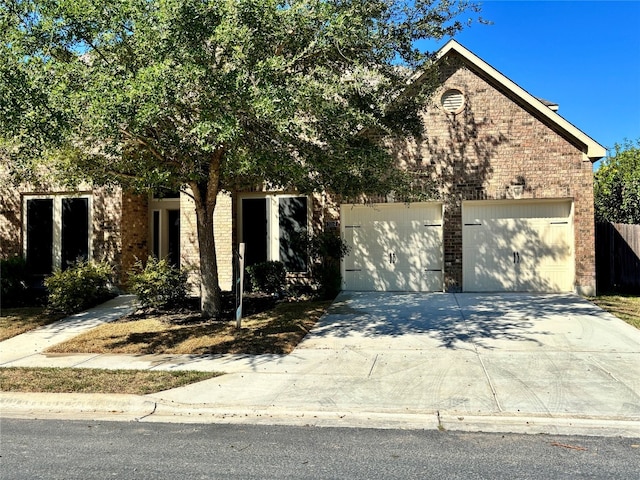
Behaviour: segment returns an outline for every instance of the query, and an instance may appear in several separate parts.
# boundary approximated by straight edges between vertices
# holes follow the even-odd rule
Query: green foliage
[[[640,139],[635,142],[627,141],[622,145],[615,144],[615,154],[605,160],[595,174],[595,183],[594,187],[596,220],[617,223],[640,224]]]
[[[136,262],[133,269],[129,274],[129,283],[131,292],[135,294],[143,308],[167,309],[183,305],[187,297],[187,273],[172,265],[165,259],[159,260],[154,257],[150,256],[145,265],[140,261]]]
[[[350,196],[366,193],[383,195],[392,191],[404,199],[423,192],[396,164],[380,139],[386,135],[418,133],[421,129],[419,110],[436,85],[431,53],[416,49],[415,41],[452,36],[466,26],[456,18],[478,8],[468,1],[396,0],[341,1],[325,0],[0,0],[0,157],[15,179],[38,181],[33,175],[45,170],[47,179],[71,185],[81,180],[136,189],[190,187],[198,220],[203,291],[203,309],[215,307],[204,298],[218,291],[212,219],[215,195],[222,189],[229,191],[260,185],[303,192],[327,190]],[[402,95],[416,71],[422,72],[421,81],[412,84],[410,95]]]
[[[262,181],[282,187],[297,186],[300,190],[331,189],[349,194],[371,191],[387,192],[405,185],[384,149],[360,131],[375,131],[382,134],[410,130],[421,123],[416,112],[435,85],[428,82],[412,87],[412,95],[400,96],[413,72],[429,70],[431,55],[414,47],[417,40],[452,36],[465,26],[455,18],[478,8],[465,0],[441,2],[414,0],[347,2],[312,0],[244,0],[205,2],[201,0],[2,0],[0,17],[0,147],[15,174],[29,175],[31,162],[55,164],[69,182],[89,177],[99,183],[118,183],[142,189],[152,186],[176,187],[209,180],[213,158],[219,158],[222,189]]]
[[[286,269],[283,262],[278,261],[266,261],[246,267],[247,276],[249,291],[260,292],[272,294],[276,294],[280,293],[284,290],[286,282]]]
[[[308,250],[311,261],[311,271],[313,280],[316,285],[318,294],[322,299],[333,299],[340,291],[342,287],[342,279],[340,269],[340,261],[344,256],[348,254],[349,248],[336,232],[325,231],[309,238]]]
[[[96,305],[113,296],[110,288],[113,271],[107,263],[80,262],[65,270],[57,270],[50,276],[45,279],[45,286],[48,291],[48,307],[50,311],[68,314],[79,312]]]
[[[1,291],[0,296],[3,307],[19,306],[24,304],[27,299],[28,283],[28,276],[26,262],[21,256],[15,256],[7,259],[0,259],[0,277]]]

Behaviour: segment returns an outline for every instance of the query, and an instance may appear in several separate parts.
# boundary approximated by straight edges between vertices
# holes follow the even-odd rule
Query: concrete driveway
[[[215,405],[218,413],[228,411],[228,418],[243,416],[276,419],[295,416],[303,423],[426,427],[433,424],[440,428],[497,431],[608,433],[640,436],[640,332],[576,295],[400,293],[373,293],[354,292],[341,294],[320,322],[291,355],[257,362],[251,371],[229,375],[152,396],[162,402]]]

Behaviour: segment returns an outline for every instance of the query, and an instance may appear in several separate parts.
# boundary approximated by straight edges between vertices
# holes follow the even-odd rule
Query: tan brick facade
[[[122,214],[121,223],[121,270],[123,274],[122,279],[126,286],[126,279],[127,275],[137,260],[145,260],[149,254],[148,240],[149,234],[149,222],[148,199],[147,195],[137,195],[124,192],[121,197]]]
[[[5,259],[22,254],[22,208],[20,191],[12,185],[6,173],[0,169],[0,258]]]
[[[219,193],[214,216],[214,230],[220,288],[225,291],[231,291],[233,284],[233,253],[234,237],[233,206],[232,197],[225,193]],[[190,282],[193,294],[199,295],[199,251],[197,235],[197,226],[194,203],[190,196],[183,193],[180,199],[181,259],[182,265],[188,269]]]
[[[146,205],[142,207],[140,199],[132,201],[130,195],[123,195],[120,189],[97,188],[92,191],[88,186],[81,187],[77,190],[71,191],[56,186],[38,187],[27,185],[13,186],[4,175],[0,195],[2,202],[2,214],[0,218],[0,258],[24,255],[25,232],[22,230],[25,219],[25,198],[49,198],[83,196],[89,198],[90,232],[90,258],[95,261],[104,261],[112,265],[121,284],[125,279],[125,273],[133,263],[135,257],[146,253],[147,231]]]
[[[587,292],[595,291],[594,218],[592,164],[575,140],[559,133],[546,121],[487,78],[460,59],[456,59],[442,75],[442,87],[436,91],[424,112],[425,134],[420,138],[403,139],[392,143],[392,148],[402,166],[435,183],[441,201],[445,204],[444,224],[445,290],[460,291],[462,283],[462,203],[469,200],[532,199],[572,199],[574,207],[576,290]],[[464,93],[464,107],[461,112],[454,114],[445,112],[439,103],[443,93],[450,89],[456,89]],[[522,185],[522,193],[517,191],[516,185]]]

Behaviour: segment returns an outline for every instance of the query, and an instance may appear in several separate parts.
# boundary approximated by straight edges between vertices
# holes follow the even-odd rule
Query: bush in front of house
[[[142,308],[167,309],[184,305],[186,301],[188,292],[187,273],[172,265],[165,259],[159,260],[150,255],[145,264],[138,260],[129,274],[129,286],[132,293],[136,295]]]
[[[280,293],[285,289],[286,279],[286,269],[284,263],[279,261],[266,261],[246,267],[248,279],[249,290],[253,292],[259,292],[271,294],[276,294]]]
[[[65,270],[57,270],[50,276],[45,279],[44,283],[48,292],[47,309],[53,312],[68,314],[76,313],[99,304],[114,296],[111,288],[113,272],[111,266],[106,263],[80,262]]]
[[[309,238],[307,248],[311,262],[311,271],[312,279],[315,285],[318,296],[323,299],[333,299],[340,292],[342,285],[342,279],[340,269],[340,262],[343,257],[348,254],[349,248],[347,244],[337,234],[330,231],[324,231]]]
[[[2,306],[6,308],[24,305],[27,301],[28,283],[28,276],[26,262],[23,257],[17,256],[0,260],[0,297],[2,300]]]

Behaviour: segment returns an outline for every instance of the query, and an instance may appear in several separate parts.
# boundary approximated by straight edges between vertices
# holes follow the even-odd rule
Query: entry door
[[[441,291],[443,287],[442,256],[442,208],[440,204],[404,204],[341,205],[341,230],[344,241],[349,247],[349,252],[343,261],[343,288],[347,290],[382,291]]]
[[[572,205],[570,201],[518,201],[514,202],[468,202],[463,205],[463,290],[468,291],[566,292],[573,290],[574,270],[572,215]]]

